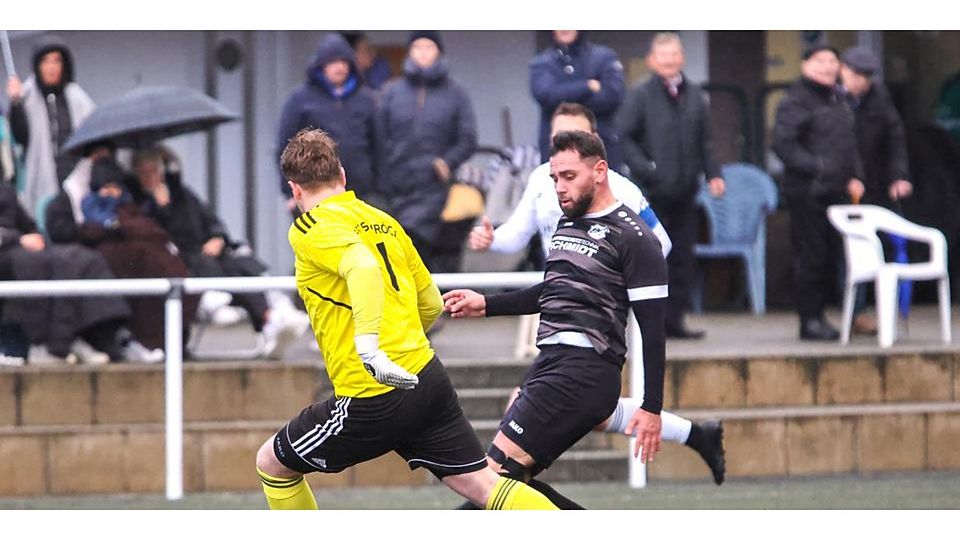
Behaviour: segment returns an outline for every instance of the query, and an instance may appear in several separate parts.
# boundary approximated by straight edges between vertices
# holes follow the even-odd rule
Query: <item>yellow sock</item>
[[[270,476],[258,468],[257,469],[268,504],[271,510],[314,510],[318,509],[313,493],[303,476],[293,479],[285,479]]]
[[[523,483],[505,477],[501,477],[494,488],[485,506],[485,510],[557,510],[557,507],[538,491]]]

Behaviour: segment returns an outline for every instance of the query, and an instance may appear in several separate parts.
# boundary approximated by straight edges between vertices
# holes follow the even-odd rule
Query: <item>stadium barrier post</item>
[[[166,450],[165,454],[166,468],[166,500],[178,500],[183,498],[183,417],[182,328],[182,303],[183,285],[180,280],[171,279],[171,287],[165,302],[165,408]]]
[[[630,396],[639,399],[643,397],[644,391],[644,375],[642,357],[642,337],[634,315],[631,310],[627,328],[628,352],[630,363]],[[631,437],[630,452],[628,456],[629,464],[629,486],[635,489],[645,488],[647,483],[646,465],[632,455],[637,441],[637,437]]]

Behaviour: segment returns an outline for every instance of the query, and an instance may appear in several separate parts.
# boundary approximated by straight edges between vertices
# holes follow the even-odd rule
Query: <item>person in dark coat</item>
[[[529,64],[531,94],[541,107],[538,141],[542,162],[550,155],[550,126],[553,113],[559,104],[565,102],[581,103],[597,116],[598,132],[604,143],[610,168],[622,172],[624,164],[619,133],[615,124],[615,116],[624,98],[626,89],[623,67],[615,52],[610,48],[587,41],[582,32],[574,30],[556,30],[552,32],[553,42],[550,47],[538,54]]]
[[[618,115],[618,123],[622,137],[625,157],[633,180],[642,190],[673,241],[673,247],[667,259],[669,271],[669,295],[667,305],[666,330],[668,337],[699,339],[705,332],[687,329],[684,319],[687,311],[695,266],[694,246],[697,239],[698,218],[696,198],[704,177],[711,193],[716,198],[724,194],[724,181],[712,153],[709,106],[700,87],[689,81],[682,71],[685,62],[682,44],[678,35],[673,33],[659,33],[651,41],[647,62],[653,72],[650,78],[630,91]]]
[[[909,179],[909,163],[903,124],[890,96],[884,85],[873,80],[873,75],[880,70],[880,61],[870,49],[863,47],[855,47],[845,50],[841,58],[840,74],[844,90],[854,113],[857,143],[863,167],[864,192],[860,203],[893,208],[896,202],[911,195],[913,186]]]
[[[3,322],[20,328],[32,346],[30,361],[40,363],[76,361],[92,364],[103,364],[111,360],[148,361],[162,361],[162,352],[146,355],[142,345],[134,340],[125,326],[131,312],[123,298],[115,296],[87,297],[10,298],[3,302]],[[101,255],[94,250],[78,245],[48,245],[34,222],[18,202],[15,188],[8,184],[0,184],[0,280],[113,279],[114,275]]]
[[[772,149],[785,165],[781,192],[785,197],[790,214],[794,261],[794,278],[797,307],[800,320],[800,338],[806,340],[836,340],[840,334],[825,318],[823,313],[827,292],[837,287],[835,262],[842,260],[840,238],[828,220],[826,210],[831,204],[843,204],[863,196],[862,167],[857,146],[854,116],[837,83],[839,64],[837,51],[830,46],[817,46],[804,52],[800,80],[789,88],[778,107],[772,134]]]
[[[382,92],[381,114],[386,152],[386,165],[383,184],[393,215],[409,234],[427,267],[434,272],[456,272],[463,241],[454,251],[443,245],[444,224],[441,217],[448,195],[453,172],[474,153],[477,145],[476,120],[470,99],[463,87],[448,75],[448,67],[443,55],[443,46],[439,33],[432,31],[412,32],[408,41],[409,55],[404,64],[404,77],[390,83]]]
[[[880,70],[880,61],[870,49],[865,47],[854,47],[845,51],[841,57],[840,77],[845,95],[854,112],[856,137],[863,168],[862,184],[864,188],[861,203],[881,206],[899,211],[900,201],[911,196],[913,189],[912,183],[908,180],[909,174],[907,148],[903,124],[890,96],[883,84],[874,81],[872,76]],[[873,335],[878,331],[875,317],[863,311],[867,300],[867,286],[858,287],[854,311],[856,315],[853,320],[852,329],[854,333]],[[893,249],[885,244],[888,252]]]
[[[197,195],[182,182],[180,161],[167,147],[159,146],[138,152],[134,158],[135,179],[126,186],[134,199],[146,215],[156,220],[170,235],[191,275],[198,277],[258,276],[266,273],[266,265],[253,256],[249,246],[231,239],[222,221]],[[264,356],[280,356],[282,347],[289,339],[305,332],[309,325],[306,315],[298,316],[289,305],[287,310],[271,307],[264,292],[232,294],[232,302],[245,310],[260,342],[259,352]]]
[[[276,162],[279,166],[281,154],[289,139],[302,129],[309,127],[324,130],[336,141],[344,167],[351,179],[351,189],[365,200],[378,193],[379,158],[382,154],[381,139],[376,118],[376,106],[374,92],[362,84],[353,50],[344,38],[338,34],[328,34],[321,40],[306,70],[307,80],[291,93],[283,107],[280,117],[276,150]],[[280,174],[281,189],[287,200],[287,207],[292,213],[296,210],[289,187]]]
[[[50,202],[46,214],[47,232],[54,243],[69,244],[76,243],[96,249],[107,261],[112,272],[118,278],[182,278],[190,275],[169,235],[156,221],[142,213],[125,188],[127,175],[109,154],[95,154],[98,158],[91,160],[88,191],[80,195],[79,209],[75,208],[77,193],[65,190]],[[128,296],[128,300],[132,309],[130,328],[139,341],[151,350],[164,346],[164,298],[152,296]],[[186,295],[183,300],[184,335],[189,337],[189,328],[197,309],[198,299],[193,295]]]

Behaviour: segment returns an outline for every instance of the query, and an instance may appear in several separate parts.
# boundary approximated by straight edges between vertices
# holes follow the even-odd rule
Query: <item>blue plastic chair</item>
[[[709,225],[710,243],[695,245],[695,253],[698,258],[742,258],[744,262],[747,287],[753,314],[765,314],[765,272],[766,216],[776,209],[778,200],[777,188],[770,176],[758,167],[744,163],[734,163],[721,166],[726,188],[724,197],[713,198],[704,184],[698,195],[698,202],[704,209]],[[696,281],[692,297],[695,312],[702,312],[703,281],[702,276]]]

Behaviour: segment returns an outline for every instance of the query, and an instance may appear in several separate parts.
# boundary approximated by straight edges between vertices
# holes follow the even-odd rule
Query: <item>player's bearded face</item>
[[[551,174],[555,182],[555,189],[561,209],[565,216],[569,218],[577,218],[583,216],[593,204],[596,187],[596,180],[595,165],[592,159],[582,160],[577,152],[571,151],[564,151],[550,158]]]
[[[587,209],[593,204],[593,190],[591,189],[589,193],[585,193],[576,198],[570,199],[569,206],[561,204],[562,211],[567,218],[578,218],[587,213]]]

